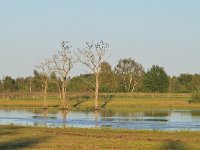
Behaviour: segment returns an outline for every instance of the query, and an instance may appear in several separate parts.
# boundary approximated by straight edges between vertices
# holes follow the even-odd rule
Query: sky
[[[127,58],[132,57],[137,62],[143,65],[146,71],[153,65],[158,65],[164,67],[166,71],[169,75],[178,75],[182,73],[200,73],[200,1],[198,0],[0,0],[0,78],[9,75],[15,78],[28,76],[32,75],[36,65],[43,61],[44,58],[49,58],[60,49],[60,42],[64,40],[69,41],[73,49],[80,47],[84,47],[86,41],[93,41],[98,42],[102,40],[110,44],[109,50],[111,55],[107,61],[114,67],[120,58]],[[77,75],[86,71],[78,63],[71,72],[71,76]]]

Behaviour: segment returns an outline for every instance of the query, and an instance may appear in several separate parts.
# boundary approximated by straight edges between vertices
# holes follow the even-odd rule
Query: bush
[[[200,103],[200,93],[198,92],[196,92],[192,94],[191,99],[189,102],[192,103]]]

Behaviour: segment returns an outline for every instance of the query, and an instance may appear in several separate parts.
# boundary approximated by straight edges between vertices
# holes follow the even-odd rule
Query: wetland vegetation
[[[91,150],[95,149],[99,150],[110,149],[129,149],[142,150],[146,149],[151,150],[167,150],[171,149],[182,150],[196,150],[200,149],[200,142],[199,138],[200,136],[200,132],[193,132],[183,131],[173,132],[151,131],[139,131],[121,130],[99,129],[82,129],[72,128],[58,129],[35,127],[5,126],[0,126],[0,136],[1,134],[0,143],[0,149],[10,150],[13,149],[24,149],[28,150],[39,149],[43,150],[50,149],[48,150],[61,149],[66,149],[73,150],[80,149]]]

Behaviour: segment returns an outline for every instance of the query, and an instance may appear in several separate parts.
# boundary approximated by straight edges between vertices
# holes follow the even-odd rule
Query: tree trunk
[[[98,124],[99,113],[98,110],[96,110],[94,111],[95,119],[95,127],[98,128],[99,127]]]
[[[62,104],[62,98],[61,85],[59,84],[58,83],[59,87],[58,90],[59,88],[59,93],[60,105]]]
[[[132,89],[132,93],[134,91],[136,86],[136,85],[139,83],[135,81],[135,84],[134,82]]]
[[[65,100],[64,91],[64,80],[62,83],[62,92],[61,96],[62,94],[61,98],[62,96],[62,101],[61,101],[64,109],[64,98]]]
[[[131,90],[131,86],[132,82],[132,79],[133,81],[132,76],[130,76],[129,81],[129,85],[128,92],[132,91]]]
[[[68,106],[66,100],[66,95],[65,97],[66,91],[66,82],[67,81],[63,80],[62,85],[62,101],[63,109],[68,109]]]
[[[48,81],[46,79],[45,83],[44,92],[44,108],[47,108],[48,107],[47,102],[47,91],[48,85]]]
[[[98,100],[99,86],[99,73],[97,73],[95,74],[96,80],[95,93],[95,105],[94,109],[96,110],[100,109],[98,107]]]
[[[31,94],[32,90],[32,81],[30,81],[29,91]]]
[[[171,79],[169,79],[169,93],[172,93],[172,86]]]
[[[64,128],[66,128],[66,122],[67,114],[67,110],[62,110],[63,123],[62,126]]]

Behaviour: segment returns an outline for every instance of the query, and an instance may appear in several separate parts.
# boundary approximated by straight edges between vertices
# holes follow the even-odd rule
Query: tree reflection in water
[[[99,117],[99,111],[98,110],[94,110],[95,122],[95,127],[98,128],[99,126],[98,122],[99,120],[98,121]]]
[[[66,128],[66,123],[67,115],[68,111],[66,110],[61,110],[62,116],[62,120],[63,118],[62,123],[62,128]]]
[[[48,109],[43,109],[43,113],[42,111],[43,115],[44,121],[44,127],[47,127],[47,123],[48,115]]]

